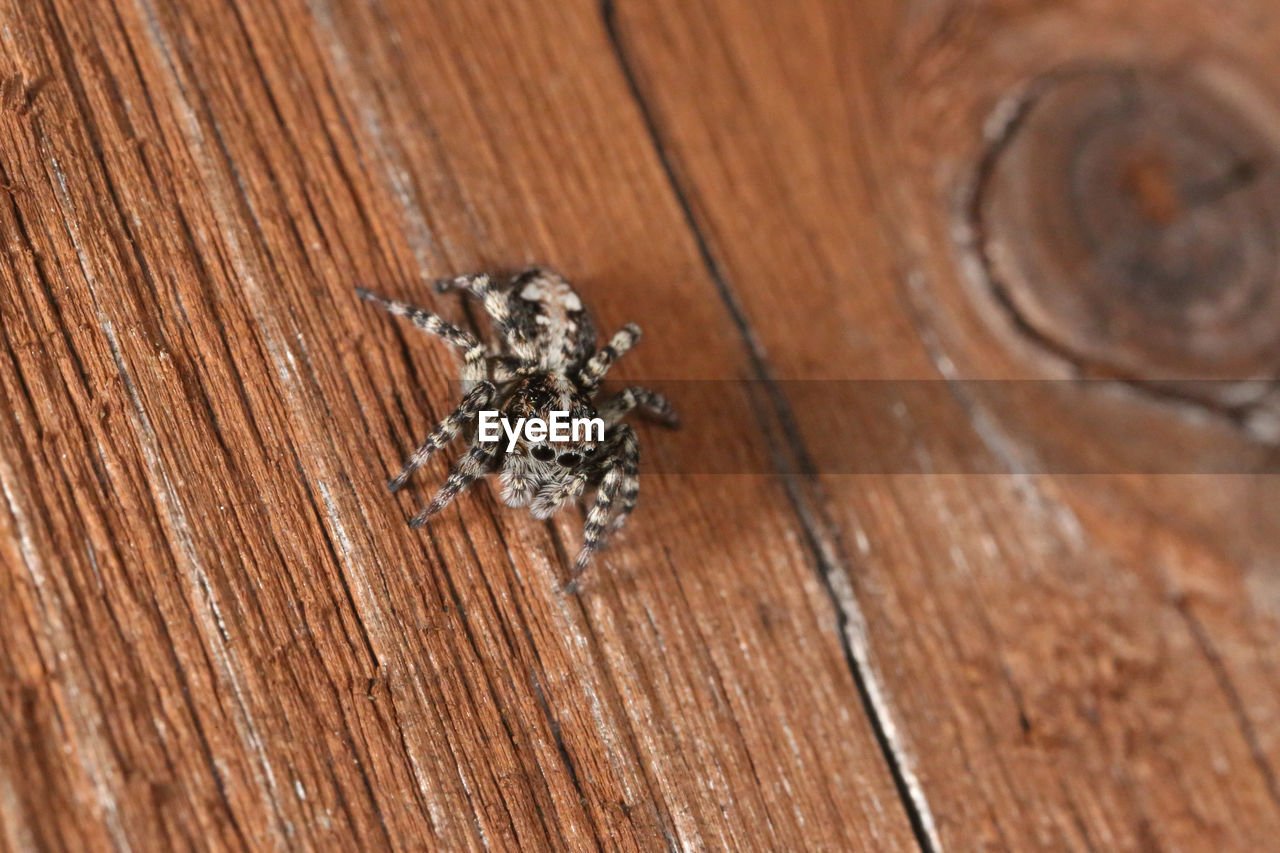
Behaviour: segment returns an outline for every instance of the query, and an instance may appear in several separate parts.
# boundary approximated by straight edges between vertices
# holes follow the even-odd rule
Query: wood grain
[[[932,846],[1075,849],[1258,849],[1272,843],[1280,812],[1275,773],[1276,499],[1274,476],[1208,475],[1211,453],[1239,460],[1244,472],[1270,454],[1233,420],[1184,400],[1108,383],[1079,382],[1080,367],[1047,350],[1003,309],[979,274],[970,202],[987,150],[1015,98],[1043,74],[1083,65],[1231,68],[1265,90],[1273,75],[1279,22],[1266,4],[1058,3],[619,3],[615,31],[713,265],[736,297],[797,425],[793,447],[820,475],[824,457],[811,451],[842,429],[809,421],[787,401],[792,379],[946,380],[954,391],[915,402],[871,395],[865,405],[898,406],[904,428],[933,432],[959,422],[979,440],[1004,476],[974,474],[937,442],[923,446],[922,473],[819,478],[805,493],[813,535],[830,546],[825,568],[845,610],[850,641],[869,662],[868,677],[915,815]],[[1030,411],[1003,406],[971,379],[1045,380],[1046,404]],[[1135,445],[1166,456],[1165,476],[1140,476]],[[845,430],[885,416],[850,410]],[[1094,476],[1071,476],[1088,459]]]
[[[1157,849],[1266,849],[1280,830],[1277,481],[1265,429],[1216,401],[1148,387],[1141,363],[1121,382],[1080,382],[1090,365],[1044,346],[999,299],[982,246],[1026,237],[1013,221],[991,234],[974,214],[975,186],[1009,109],[1046,75],[1071,67],[1198,69],[1251,93],[1240,108],[1267,139],[1280,18],[1260,0],[1234,3],[758,0],[451,2],[312,0],[0,0],[0,742],[0,836],[6,849]],[[477,486],[422,532],[405,524],[446,473],[437,459],[394,499],[382,485],[457,395],[455,355],[354,299],[353,286],[371,286],[473,324],[475,312],[425,286],[436,275],[548,262],[570,275],[606,330],[635,320],[647,337],[618,369],[624,380],[699,380],[753,389],[748,412],[710,418],[726,459],[765,460],[794,475],[643,473],[640,511],[577,596],[561,592],[580,533],[581,514],[538,523]],[[838,477],[824,463],[872,423],[913,435],[910,469]],[[803,379],[878,384],[826,423],[805,417]],[[639,426],[645,450],[670,459],[709,439]],[[1043,399],[1030,408],[973,379],[1043,382]],[[1052,181],[1030,194],[1052,205]]]
[[[909,848],[912,829],[868,716],[805,530],[781,481],[766,477],[647,477],[631,532],[599,561],[582,597],[562,593],[581,518],[539,524],[477,488],[423,533],[404,524],[446,469],[436,461],[404,497],[388,497],[384,479],[453,402],[457,367],[452,352],[358,303],[352,286],[371,285],[466,319],[458,302],[433,302],[425,281],[449,272],[549,261],[573,276],[604,327],[639,321],[648,339],[620,369],[629,378],[735,379],[751,374],[747,343],[704,266],[594,3],[415,3],[8,0],[0,4],[3,76],[31,88],[0,115],[3,359],[0,369],[0,440],[3,684],[0,730],[0,836],[11,849],[314,848]],[[776,436],[751,422],[726,439],[767,453]],[[643,427],[642,442],[677,440]]]

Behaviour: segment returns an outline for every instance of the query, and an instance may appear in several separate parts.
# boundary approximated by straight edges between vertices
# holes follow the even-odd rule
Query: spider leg
[[[410,526],[416,528],[421,527],[431,517],[448,505],[454,498],[487,472],[498,450],[497,442],[488,444],[475,444],[453,466],[445,483],[427,507],[410,521]]]
[[[571,574],[569,588],[574,589],[578,580],[589,564],[595,552],[603,546],[610,533],[620,528],[634,508],[638,495],[638,482],[639,446],[634,430],[628,425],[623,424],[616,427],[604,461],[605,472],[597,491],[595,501],[588,513],[584,528],[584,541]],[[610,526],[610,518],[613,514],[615,501],[619,515]]]
[[[622,425],[619,430],[618,456],[621,464],[622,476],[617,495],[618,507],[609,527],[607,536],[611,536],[622,528],[635,508],[638,498],[639,485],[638,476],[639,454],[639,444],[634,432],[630,426]]]
[[[674,428],[679,426],[680,421],[669,400],[662,394],[640,386],[633,386],[624,389],[598,406],[598,414],[605,422],[606,429],[616,424],[634,409],[639,408],[665,425]]]
[[[356,288],[357,295],[362,299],[379,305],[393,315],[408,318],[418,328],[428,333],[439,337],[463,352],[464,360],[462,379],[464,388],[470,388],[472,384],[487,378],[486,349],[475,335],[452,324],[435,314],[404,302],[388,299],[364,288]]]
[[[435,290],[439,293],[444,293],[455,289],[464,291],[482,298],[492,285],[490,276],[485,273],[472,273],[449,278],[437,279],[434,283]]]
[[[631,322],[621,328],[606,345],[596,352],[578,373],[579,383],[584,389],[588,390],[597,386],[607,373],[613,363],[637,343],[641,336],[641,329]]]
[[[394,492],[403,487],[413,473],[425,463],[433,453],[449,444],[458,434],[462,427],[471,421],[479,410],[490,403],[496,392],[494,385],[487,380],[483,380],[466,393],[456,409],[436,426],[418,449],[411,456],[400,473],[388,483],[389,491]]]
[[[505,286],[497,286],[489,275],[483,273],[462,275],[451,279],[443,279],[436,282],[436,289],[442,293],[452,289],[460,289],[480,299],[487,313],[490,317],[494,328],[504,341],[517,345],[523,339],[523,335],[518,334],[509,301],[510,291],[516,284],[533,274],[539,274],[543,271],[538,267],[533,267],[518,274]]]
[[[608,527],[608,538],[612,536],[624,527],[635,508],[638,500],[639,485],[636,462],[628,468],[624,467],[624,476],[618,492],[618,506],[614,517]]]
[[[519,371],[524,363],[518,358],[510,356],[497,356],[493,362],[492,375],[494,382],[502,384],[510,381],[519,375]]]

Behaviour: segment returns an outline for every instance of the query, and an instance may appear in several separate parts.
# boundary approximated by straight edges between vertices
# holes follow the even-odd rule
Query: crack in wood
[[[850,637],[851,616],[834,587],[833,577],[849,577],[849,563],[840,546],[831,520],[822,513],[820,501],[812,501],[806,491],[816,488],[816,468],[810,459],[792,413],[770,369],[766,355],[724,273],[699,222],[649,104],[638,81],[617,22],[614,0],[600,0],[601,16],[620,67],[666,177],[697,246],[704,265],[741,335],[757,379],[762,383],[769,398],[769,417],[782,433],[782,444],[777,444],[775,429],[763,430],[775,459],[791,458],[795,465],[785,464],[779,470],[799,470],[801,476],[782,475],[790,502],[805,531],[816,571],[830,602],[846,663],[856,685],[866,715],[897,790],[899,801],[908,817],[918,846],[929,853],[941,847],[923,791],[912,779],[911,760],[903,744],[896,739],[885,701],[876,701],[870,686],[875,683],[866,654],[856,656]]]

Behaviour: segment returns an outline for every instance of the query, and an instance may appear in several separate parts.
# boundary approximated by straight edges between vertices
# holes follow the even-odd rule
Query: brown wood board
[[[1277,23],[1260,2],[1218,12],[1193,6],[1158,39],[1144,31],[1160,4],[654,2],[649,4],[171,0],[0,0],[0,228],[6,239],[0,294],[0,838],[9,849],[318,848],[823,849],[1264,847],[1277,832],[1274,535],[1274,477],[1130,472],[1133,435],[1194,460],[1256,460],[1260,445],[1242,424],[1180,389],[1097,391],[1073,381],[1094,368],[1029,333],[974,273],[972,194],[1003,98],[1065,66],[1271,68]],[[437,458],[394,498],[383,484],[457,397],[457,358],[448,348],[356,300],[352,288],[368,285],[472,325],[477,312],[430,290],[432,277],[538,261],[568,273],[606,332],[635,320],[646,338],[617,368],[621,380],[688,380],[753,389],[747,412],[685,412],[684,434],[638,425],[647,453],[714,438],[716,458],[765,460],[784,473],[644,473],[639,511],[575,596],[561,590],[580,537],[581,512],[540,523],[477,485],[421,532],[405,525],[448,471]],[[887,416],[921,444],[913,470],[838,475],[825,466],[839,438]],[[899,382],[824,427],[801,411],[806,380]],[[1062,379],[1043,409],[1017,411],[960,378]]]

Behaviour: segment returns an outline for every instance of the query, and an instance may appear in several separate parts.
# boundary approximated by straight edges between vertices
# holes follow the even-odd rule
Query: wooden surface
[[[1131,312],[1125,336],[1056,311],[1054,280],[1011,274],[1044,237],[998,209],[1006,198],[1050,216],[1062,190],[1020,160],[1027,102],[1067,68],[1150,69],[1176,91],[1201,77],[1250,142],[1242,183],[1273,174],[1279,15],[1265,3],[729,0],[519,3],[296,0],[0,0],[0,318],[0,838],[8,849],[318,848],[331,849],[1265,849],[1280,833],[1279,539],[1275,469],[1265,406],[1183,388],[1143,345],[1143,323],[1200,322],[1204,300],[1102,302],[1086,318]],[[749,381],[757,407],[715,437],[735,451],[805,475],[648,473],[629,532],[597,562],[582,596],[563,594],[581,515],[538,523],[478,486],[423,532],[404,525],[447,468],[438,459],[395,499],[382,485],[456,395],[455,355],[355,300],[357,283],[420,302],[466,323],[462,303],[429,294],[427,279],[539,260],[568,273],[605,328],[638,321],[647,338],[618,368],[624,379]],[[1117,192],[1151,215],[1151,259],[1166,261],[1189,211],[1235,223],[1271,223],[1268,192],[1247,192],[1243,209],[1185,202],[1173,132],[1160,125],[1123,150],[1155,151]],[[915,437],[912,469],[842,476],[825,467],[836,442],[887,416]],[[796,380],[896,380],[828,423],[806,417]],[[1217,299],[1211,362],[1272,370],[1254,325],[1241,334]],[[1041,406],[1015,406],[977,379],[1049,380]],[[1278,235],[1261,226],[1227,247],[1245,257]],[[646,448],[695,439],[641,426]],[[1246,286],[1274,295],[1275,272]]]

